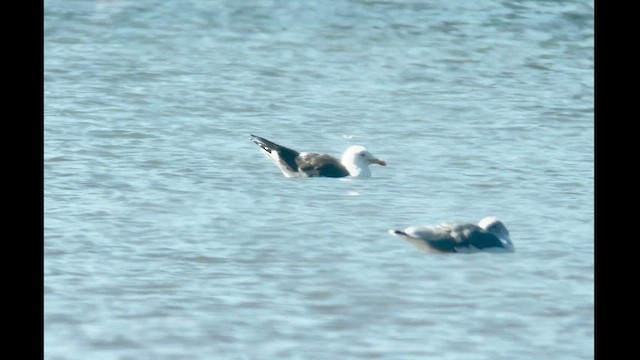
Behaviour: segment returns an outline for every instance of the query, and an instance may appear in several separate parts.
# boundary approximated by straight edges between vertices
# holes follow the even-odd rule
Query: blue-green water
[[[45,359],[488,359],[592,359],[594,354],[594,138],[593,1],[245,1],[47,1],[45,5],[45,335]],[[487,215],[499,216],[508,227],[517,252],[512,254],[430,255],[388,234],[387,229],[455,220],[474,222]],[[389,166],[372,166],[373,178],[360,180],[286,179],[247,138],[252,132],[298,150],[340,154],[351,144],[362,144]]]

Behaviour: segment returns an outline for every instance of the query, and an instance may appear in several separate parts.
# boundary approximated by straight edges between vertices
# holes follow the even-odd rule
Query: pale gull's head
[[[510,236],[509,232],[503,222],[498,219],[494,216],[490,216],[484,218],[480,221],[478,225],[485,230],[497,236],[502,239],[506,240],[510,240]]]
[[[369,169],[369,164],[377,164],[382,166],[386,166],[386,162],[375,157],[364,147],[359,145],[355,145],[348,148],[343,155],[341,162],[348,170],[351,176],[358,177],[368,177],[372,175]]]

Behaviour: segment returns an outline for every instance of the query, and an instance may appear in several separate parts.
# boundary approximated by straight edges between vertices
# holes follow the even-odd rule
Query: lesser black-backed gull
[[[386,166],[386,162],[375,157],[364,147],[359,145],[352,146],[347,149],[340,160],[330,155],[297,151],[277,144],[259,136],[251,135],[250,140],[259,146],[264,154],[275,163],[286,177],[332,177],[337,178],[350,176],[353,177],[371,177],[371,172],[368,165],[375,164]]]

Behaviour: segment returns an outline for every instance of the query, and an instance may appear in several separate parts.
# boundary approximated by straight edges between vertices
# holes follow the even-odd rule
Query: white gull
[[[390,234],[399,237],[408,241],[428,252],[468,253],[484,251],[487,252],[512,252],[515,250],[510,238],[509,232],[504,224],[494,216],[489,216],[481,220],[478,225],[468,223],[446,224],[431,227],[427,226],[415,226],[406,228],[404,231],[398,230],[389,230]]]

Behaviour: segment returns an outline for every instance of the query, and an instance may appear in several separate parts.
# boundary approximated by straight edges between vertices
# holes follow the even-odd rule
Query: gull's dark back
[[[296,159],[300,153],[297,151],[283,146],[275,143],[266,139],[255,135],[251,135],[250,140],[267,152],[270,153],[273,151],[277,153],[280,160],[283,163],[293,172],[298,172],[298,165]]]

